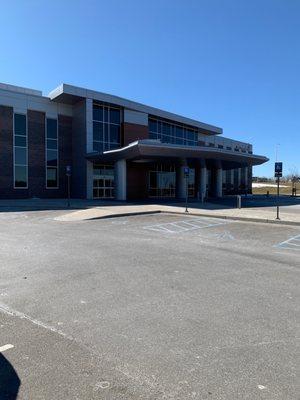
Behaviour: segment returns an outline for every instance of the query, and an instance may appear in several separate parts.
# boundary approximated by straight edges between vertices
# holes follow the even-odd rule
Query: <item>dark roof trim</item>
[[[215,135],[223,133],[222,128],[211,125],[173,113],[149,106],[117,96],[101,92],[86,89],[66,84],[61,84],[61,85],[48,94],[50,99],[57,102],[64,102],[69,104],[73,104],[84,98],[89,98],[97,101],[101,101],[112,104],[115,104],[130,110],[138,111],[144,113],[160,117],[172,121],[177,122],[207,131]]]

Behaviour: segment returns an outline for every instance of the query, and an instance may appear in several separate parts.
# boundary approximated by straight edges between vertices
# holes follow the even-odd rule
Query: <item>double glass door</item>
[[[174,198],[176,195],[176,170],[174,165],[167,165],[157,164],[152,167],[149,172],[149,197],[160,198]],[[189,174],[187,179],[188,189],[188,196],[192,198],[196,196],[195,189],[195,169],[190,167]]]
[[[109,165],[94,164],[93,169],[93,199],[110,199],[114,198],[114,167]]]
[[[153,166],[149,172],[149,197],[164,198],[171,198],[175,197],[176,179],[175,165],[166,165],[158,164]]]

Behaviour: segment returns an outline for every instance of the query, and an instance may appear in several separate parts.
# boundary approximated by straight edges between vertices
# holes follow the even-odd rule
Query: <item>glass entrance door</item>
[[[93,169],[93,199],[110,199],[114,198],[114,167],[110,165],[106,165],[94,164]]]
[[[164,198],[171,198],[175,197],[176,178],[175,165],[168,165],[156,164],[149,172],[149,197]]]
[[[193,168],[189,168],[188,185],[188,197],[192,198],[195,197],[195,169]]]

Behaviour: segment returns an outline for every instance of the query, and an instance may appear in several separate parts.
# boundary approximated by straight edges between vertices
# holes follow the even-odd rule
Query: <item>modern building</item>
[[[67,196],[67,184],[66,167],[71,166],[71,194],[72,198],[135,200],[158,198],[184,198],[187,192],[191,198],[222,196],[228,194],[251,193],[252,166],[261,164],[267,161],[266,157],[253,154],[252,145],[223,137],[221,128],[112,95],[63,84],[46,96],[39,91],[0,83],[0,198],[62,198]]]

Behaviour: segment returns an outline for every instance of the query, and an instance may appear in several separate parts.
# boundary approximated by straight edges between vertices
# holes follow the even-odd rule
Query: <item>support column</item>
[[[127,198],[127,170],[126,159],[122,159],[115,162],[114,170],[115,188],[115,198],[116,200],[125,201]]]
[[[231,172],[231,178],[230,183],[231,185],[230,190],[233,191],[234,191],[234,169],[232,169]]]
[[[186,197],[186,189],[187,191],[186,184],[186,178],[184,172],[184,167],[187,166],[186,160],[184,159],[182,159],[176,169],[176,197],[181,200],[184,200]]]
[[[246,167],[244,168],[245,180],[245,193],[248,194],[248,167]]]
[[[238,193],[242,192],[241,191],[241,168],[239,168],[237,169],[238,173]]]
[[[252,166],[250,166],[246,169],[248,169],[247,180],[248,178],[248,185],[249,193],[252,194]]]
[[[86,198],[89,199],[93,199],[93,162],[89,161],[87,161],[87,169],[86,167],[87,175],[87,180],[86,178],[87,186],[87,191]]]
[[[207,197],[207,170],[206,165],[204,165],[200,167],[200,183],[199,185],[200,199]]]
[[[223,172],[222,168],[218,168],[216,171],[216,181],[215,186],[216,184],[215,191],[216,197],[222,197],[223,191]]]
[[[86,152],[88,153],[93,151],[93,100],[87,97],[86,102]]]

